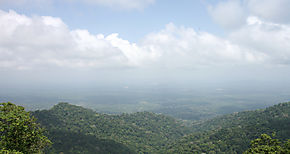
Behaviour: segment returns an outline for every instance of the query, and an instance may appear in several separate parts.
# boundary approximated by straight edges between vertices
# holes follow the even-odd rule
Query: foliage
[[[36,111],[32,114],[37,117],[38,121],[47,128],[49,138],[54,141],[55,135],[53,132],[60,132],[58,131],[75,133],[85,135],[93,136],[99,140],[112,140],[129,149],[137,153],[155,153],[165,148],[167,143],[170,143],[181,137],[189,132],[189,130],[179,122],[173,118],[158,114],[147,112],[140,112],[132,114],[124,114],[116,115],[100,114],[88,109],[79,106],[71,105],[67,103],[60,103],[49,110]],[[52,148],[57,148],[54,144]],[[63,152],[68,152],[63,149]]]
[[[2,149],[1,151],[0,149],[0,153],[3,154],[22,154],[24,153],[20,152],[13,150],[14,151],[6,150]]]
[[[276,137],[280,139],[285,140],[289,138],[290,134],[290,117],[288,116],[290,112],[290,102],[286,103],[282,103],[268,108],[264,110],[248,111],[218,117],[208,121],[194,125],[195,133],[188,135],[184,137],[178,141],[168,146],[168,153],[184,153],[188,152],[205,153],[211,153],[215,152],[220,153],[241,153],[248,149],[250,141],[260,136],[260,134],[266,133],[269,134],[276,132]]]
[[[290,140],[283,145],[278,139],[272,139],[269,135],[265,134],[262,134],[261,137],[252,141],[251,142],[251,148],[244,152],[244,154],[256,154],[261,153],[278,154],[283,154],[290,153],[290,148],[289,146]]]
[[[54,131],[49,133],[52,141],[54,142],[53,147],[50,148],[45,151],[45,153],[49,153],[53,154],[57,153],[76,154],[80,153],[93,154],[105,154],[109,153],[111,154],[115,153],[122,154],[133,154],[134,152],[127,147],[122,144],[116,142],[112,140],[106,139],[99,139],[94,136],[90,135],[85,135],[81,133],[76,133],[64,131]]]
[[[47,146],[51,143],[43,134],[43,129],[39,127],[39,125],[35,121],[37,120],[33,117],[31,117],[29,113],[25,111],[23,107],[7,102],[9,103],[1,103],[0,106],[0,146],[1,152],[6,153],[17,153],[16,151],[24,153],[39,153]]]
[[[195,123],[191,129],[185,126],[181,123],[173,118],[159,114],[147,112],[139,112],[131,114],[122,114],[114,115],[97,113],[92,110],[66,103],[59,103],[49,110],[36,111],[32,114],[37,117],[39,122],[47,128],[49,137],[55,144],[50,148],[46,152],[54,153],[58,153],[62,152],[67,153],[79,153],[84,150],[87,153],[182,153],[225,153],[242,153],[250,148],[250,141],[260,136],[260,134],[266,133],[270,134],[276,131],[276,137],[283,141],[289,138],[290,134],[290,117],[288,116],[290,112],[290,102],[279,104],[262,110],[248,111],[217,117],[211,120]],[[283,148],[284,147],[290,146],[290,140],[284,145],[277,145]]]

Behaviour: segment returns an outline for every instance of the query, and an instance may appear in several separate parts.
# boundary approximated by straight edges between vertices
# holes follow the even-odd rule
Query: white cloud
[[[273,63],[282,64],[290,64],[290,26],[286,25],[269,22],[262,21],[262,20],[256,17],[249,17],[247,21],[247,25],[243,26],[242,28],[231,33],[229,37],[233,42],[237,43],[241,46],[244,46],[269,56],[269,60]]]
[[[12,6],[21,7],[19,8],[28,7],[35,7],[44,9],[48,6],[52,4],[53,0],[0,0],[0,5]]]
[[[20,69],[26,69],[51,66],[70,67],[107,67],[111,65],[115,66],[130,66],[131,62],[123,53],[120,49],[113,46],[106,39],[91,34],[85,30],[76,30],[70,31],[64,23],[59,18],[49,17],[34,17],[30,18],[24,15],[20,15],[13,11],[5,12],[0,10],[0,67],[8,68],[10,67]]]
[[[155,0],[63,0],[69,2],[74,2],[90,4],[114,8],[115,9],[142,9],[146,7],[155,3]],[[25,6],[26,7],[33,7],[44,8],[44,6],[46,6],[51,5],[57,1],[58,0],[0,0],[0,5],[4,5],[21,7]]]
[[[168,24],[165,29],[157,33],[153,33],[148,35],[144,40],[144,45],[150,47],[151,50],[159,54],[159,60],[160,64],[170,67],[187,67],[192,68],[200,66],[215,65],[241,64],[256,63],[264,60],[264,54],[260,54],[239,46],[228,41],[208,33],[204,32],[197,33],[194,29],[190,28],[178,27],[172,24]]]
[[[219,2],[215,5],[209,5],[209,12],[212,16],[215,21],[227,30],[230,28],[227,34],[227,39],[236,44],[240,47],[247,49],[255,53],[261,54],[265,63],[272,64],[290,64],[290,24],[289,26],[290,18],[290,0],[267,0],[263,1],[257,0],[234,0],[236,1],[227,0],[225,1]]]
[[[285,64],[289,63],[290,55],[290,27],[286,25],[266,22],[256,17],[249,17],[246,25],[239,29],[232,31],[227,39],[218,37],[212,34],[205,32],[197,32],[191,28],[179,27],[172,24],[167,24],[164,30],[146,35],[141,42],[135,43],[122,39],[116,34],[112,34],[105,36],[102,34],[94,35],[85,30],[79,29],[73,30],[69,30],[66,24],[61,19],[53,17],[43,16],[30,17],[18,14],[13,11],[5,12],[0,10],[0,70],[7,69],[16,69],[20,70],[31,69],[64,68],[83,69],[136,67],[137,68],[143,67],[156,68],[199,68],[204,66],[211,67],[234,65],[269,64]]]
[[[258,0],[246,0],[248,9],[250,11],[250,15],[258,16],[259,17],[265,20],[282,23],[289,23],[290,21],[290,1],[288,0],[262,0],[264,1]]]
[[[270,22],[281,23],[285,24],[286,23],[290,23],[290,0],[262,0],[264,1],[258,0],[227,0],[225,1],[221,1],[214,5],[208,5],[208,13],[212,16],[213,20],[226,29],[225,30],[238,28],[246,24],[246,19],[251,16],[255,16],[263,20]]]
[[[224,27],[228,29],[228,28],[232,29],[238,27],[243,24],[244,24],[246,16],[245,17],[244,9],[239,0],[235,0],[233,1],[227,1],[218,3],[216,6],[211,6],[213,5],[208,6],[208,10],[210,14],[217,23]]]
[[[94,4],[103,5],[101,6],[106,6],[119,9],[119,8],[128,9],[141,9],[145,7],[154,3],[156,1],[154,0],[69,0],[72,1],[78,1],[83,2],[81,1],[88,2]]]

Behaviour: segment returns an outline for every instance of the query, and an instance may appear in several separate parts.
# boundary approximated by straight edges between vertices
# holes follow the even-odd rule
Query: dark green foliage
[[[43,135],[43,131],[35,121],[36,121],[34,117],[31,117],[29,113],[25,111],[23,107],[7,102],[9,103],[1,103],[0,106],[0,147],[2,153],[15,153],[19,152],[26,153],[41,153],[42,149],[52,143]]]
[[[168,152],[173,153],[180,153],[193,152],[202,153],[200,152],[211,153],[217,152],[220,153],[241,153],[248,149],[250,145],[250,141],[260,136],[260,134],[266,133],[269,134],[276,132],[276,137],[282,140],[288,139],[290,135],[290,116],[289,118],[290,110],[290,102],[286,103],[282,103],[268,108],[264,110],[249,111],[237,113],[232,114],[219,117],[213,119],[205,122],[194,125],[196,133],[187,136],[181,139],[177,142],[173,144],[168,147]]]
[[[265,134],[262,134],[261,137],[252,141],[251,142],[251,148],[244,152],[244,154],[257,154],[261,153],[274,154],[289,154],[290,152],[290,148],[289,146],[290,140],[289,140],[283,144],[277,139],[272,139],[269,135]]]
[[[51,154],[59,153],[63,152],[67,154],[75,154],[79,153],[92,154],[109,154],[107,153],[114,154],[133,154],[134,152],[132,151],[127,147],[123,145],[112,140],[107,139],[99,139],[94,136],[90,135],[85,135],[81,133],[77,133],[62,131],[52,131],[54,132],[50,132],[51,141],[53,142],[53,147],[50,148],[46,150],[46,153],[53,153]]]
[[[156,114],[148,112],[139,112],[132,114],[124,114],[116,115],[100,114],[88,109],[66,103],[60,103],[49,110],[36,111],[32,114],[37,117],[40,123],[48,129],[48,136],[55,144],[46,151],[54,154],[62,152],[67,153],[160,153],[207,153],[211,154],[218,153],[222,154],[233,153],[242,153],[251,147],[250,141],[257,138],[264,133],[270,134],[276,131],[276,137],[282,141],[289,139],[290,133],[290,102],[279,104],[262,110],[248,111],[222,116],[203,122],[195,123],[192,129],[190,130],[174,119],[160,114]],[[262,144],[261,140],[252,143],[252,147],[262,149],[258,145]],[[284,145],[278,144],[273,146],[285,147],[289,149],[290,140]],[[270,139],[266,137],[261,139],[264,140]]]
[[[22,154],[24,153],[20,152],[13,150],[14,151],[6,150],[2,149],[1,151],[0,149],[0,153],[3,154]]]
[[[187,129],[174,119],[166,116],[147,112],[140,112],[132,114],[111,115],[103,114],[99,114],[91,110],[65,103],[60,103],[49,110],[37,111],[33,113],[41,124],[46,127],[50,134],[48,134],[50,139],[54,138],[53,132],[60,132],[58,131],[75,133],[85,135],[93,136],[98,139],[113,140],[124,145],[134,152],[149,153],[155,153],[165,148],[167,143],[173,142],[177,139],[188,133]]]
[[[212,132],[206,132],[200,133],[201,132],[192,134],[189,135],[184,137],[175,143],[171,145],[169,145],[167,149],[167,153],[183,153],[187,154],[194,153],[218,153],[223,154],[232,153],[236,153],[231,146],[226,143],[225,141],[221,140],[213,140],[209,137],[212,135]]]

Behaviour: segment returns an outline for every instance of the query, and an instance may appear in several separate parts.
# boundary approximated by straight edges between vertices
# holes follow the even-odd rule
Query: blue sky
[[[223,0],[219,1],[207,0],[183,0],[179,1],[167,0],[65,0],[61,1],[53,0],[0,0],[0,66],[1,84],[21,82],[26,83],[33,83],[36,79],[40,84],[68,82],[73,83],[84,80],[92,83],[97,81],[108,82],[142,82],[146,80],[153,83],[179,81],[187,82],[228,81],[270,81],[289,82],[290,69],[290,0]]]
[[[207,10],[207,3],[201,0],[191,1],[193,0],[184,0],[177,3],[173,1],[163,0],[159,0],[150,5],[139,8],[127,9],[129,8],[107,7],[101,6],[84,2],[74,2],[58,1],[48,2],[36,5],[31,4],[19,5],[5,3],[1,8],[6,11],[13,10],[21,14],[24,14],[30,16],[34,15],[59,17],[68,25],[70,29],[86,29],[95,34],[102,33],[106,35],[113,33],[119,33],[121,37],[132,41],[136,42],[145,35],[151,32],[158,31],[164,28],[165,25],[169,23],[173,23],[177,25],[188,27],[193,27],[194,29],[206,31],[219,35],[223,34],[223,30],[213,22]],[[45,6],[38,6],[43,5]]]

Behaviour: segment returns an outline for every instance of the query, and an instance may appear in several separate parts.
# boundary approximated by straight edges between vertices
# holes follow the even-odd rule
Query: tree
[[[44,129],[41,128],[39,124],[36,123],[36,119],[30,115],[28,111],[27,113],[22,106],[18,106],[12,103],[8,102],[9,103],[0,103],[0,147],[1,151],[9,151],[13,153],[17,152],[28,153],[42,153],[42,150],[47,146],[51,144],[47,137],[43,135]]]
[[[275,154],[285,154],[290,152],[290,148],[289,146],[290,140],[283,145],[279,141],[278,139],[272,139],[269,135],[265,134],[262,134],[261,137],[252,141],[251,142],[251,148],[244,152],[244,154],[256,154],[260,153]]]
[[[6,150],[2,149],[1,151],[0,149],[0,153],[3,154],[22,154],[24,153],[20,152],[13,150],[14,151]]]

